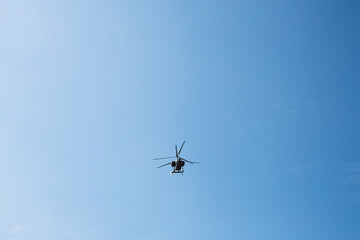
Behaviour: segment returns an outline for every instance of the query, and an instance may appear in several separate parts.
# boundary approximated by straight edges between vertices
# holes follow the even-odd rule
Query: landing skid
[[[172,171],[171,170],[170,175],[173,175],[173,173],[181,173],[183,176],[184,170],[180,171]]]

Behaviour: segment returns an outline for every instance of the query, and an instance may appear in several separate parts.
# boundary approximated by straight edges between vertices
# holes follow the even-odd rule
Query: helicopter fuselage
[[[173,168],[173,172],[171,173],[183,173],[183,169],[182,168],[184,167],[185,163],[186,162],[179,159],[175,160],[177,161],[173,161],[172,160],[171,165]]]

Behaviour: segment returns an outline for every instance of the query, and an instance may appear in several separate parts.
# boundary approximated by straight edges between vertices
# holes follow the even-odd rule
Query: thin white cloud
[[[21,226],[14,226],[16,227],[12,228],[11,233],[14,234],[19,233],[17,232],[21,231],[22,227],[21,229]]]

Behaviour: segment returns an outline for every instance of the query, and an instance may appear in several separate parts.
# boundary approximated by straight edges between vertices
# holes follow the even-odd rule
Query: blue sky
[[[83,239],[245,239],[250,240],[357,239],[360,234],[360,175],[359,132],[360,27],[359,4],[355,1],[72,1],[14,1],[0,1],[0,197],[0,240]],[[150,159],[174,154],[174,145],[186,140],[182,156],[193,161],[200,161],[201,165],[185,166],[184,176],[169,176],[170,168],[155,169],[161,163]]]

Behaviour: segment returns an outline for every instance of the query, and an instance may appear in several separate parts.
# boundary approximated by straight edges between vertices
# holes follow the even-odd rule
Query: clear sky
[[[259,1],[188,1],[125,1],[95,0],[28,1],[10,0],[0,3],[0,240],[79,240],[111,239],[161,240],[165,239],[322,240],[357,240],[360,235],[360,15],[360,2],[343,0]],[[150,159],[174,154],[174,145],[187,140],[182,153],[183,157],[202,164],[191,166],[185,165],[185,174],[170,176],[171,167],[155,168],[167,161],[154,162]]]

